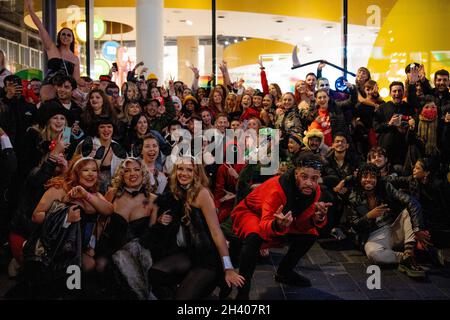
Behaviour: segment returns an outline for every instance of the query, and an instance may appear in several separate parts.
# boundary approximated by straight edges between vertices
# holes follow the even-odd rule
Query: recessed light
[[[226,17],[222,15],[219,15],[218,18],[223,19]]]
[[[182,12],[183,11],[177,10],[173,10],[172,12],[176,14],[178,14]]]
[[[186,24],[191,26],[192,24],[193,26],[193,22],[190,20],[186,20]]]
[[[276,23],[282,23],[285,21],[281,20],[275,20]]]
[[[183,19],[181,20],[179,20],[179,22],[184,23],[187,21]]]

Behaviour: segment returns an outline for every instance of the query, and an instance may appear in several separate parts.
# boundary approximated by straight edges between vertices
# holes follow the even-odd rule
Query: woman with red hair
[[[59,176],[51,179],[46,185],[48,189],[43,196],[33,212],[32,221],[38,224],[42,224],[49,215],[66,206],[67,212],[64,222],[63,228],[67,228],[71,225],[81,221],[82,231],[82,241],[83,249],[82,265],[85,270],[89,271],[95,268],[94,252],[95,244],[94,226],[97,218],[97,214],[105,215],[111,215],[113,212],[113,206],[98,191],[98,175],[99,171],[97,163],[94,158],[89,157],[83,158],[80,157],[73,160],[69,169],[65,176]]]

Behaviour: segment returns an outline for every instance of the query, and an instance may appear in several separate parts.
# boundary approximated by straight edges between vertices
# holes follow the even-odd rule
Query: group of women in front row
[[[99,275],[88,279],[100,279],[106,276],[111,277],[104,283],[121,282],[131,274],[120,274],[120,270],[115,267],[114,255],[133,239],[139,244],[141,250],[151,254],[151,263],[136,269],[144,269],[141,275],[135,275],[149,281],[145,284],[158,299],[197,299],[206,297],[217,287],[243,286],[245,279],[236,273],[231,265],[226,241],[220,227],[212,195],[208,188],[208,179],[201,164],[196,164],[194,158],[186,156],[178,158],[168,182],[170,191],[158,196],[151,192],[150,173],[145,163],[140,158],[128,157],[118,166],[112,180],[112,185],[104,197],[99,191],[99,163],[95,158],[75,156],[65,175],[52,178],[46,184],[47,190],[34,210],[32,219],[34,223],[43,224],[54,212],[55,205],[67,207],[63,228],[69,229],[74,226],[81,226],[80,238],[82,246],[80,259],[71,261],[79,261],[84,274]],[[106,287],[100,284],[93,291],[85,293],[90,297],[101,293],[104,298],[107,290],[116,290],[107,293],[111,297],[139,297],[132,285],[121,285]],[[43,248],[57,256],[67,254],[63,249],[47,248],[44,243]],[[32,245],[32,253],[36,254],[37,247],[31,238],[25,247]],[[46,228],[41,228],[36,232],[41,240]],[[27,267],[27,258],[25,252],[25,270]],[[60,233],[53,237],[62,237]],[[88,288],[95,288],[91,283]]]

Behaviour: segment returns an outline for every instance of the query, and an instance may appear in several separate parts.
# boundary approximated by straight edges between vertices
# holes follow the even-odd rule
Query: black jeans
[[[240,257],[240,267],[239,272],[245,279],[245,283],[243,287],[238,290],[238,297],[247,297],[250,291],[251,285],[251,281],[257,262],[259,251],[262,244],[263,240],[257,233],[252,233],[244,239]],[[277,273],[282,274],[294,269],[300,258],[304,256],[316,241],[317,236],[308,234],[288,234],[288,235],[281,237],[289,243],[290,243],[288,251],[281,261],[277,271]]]

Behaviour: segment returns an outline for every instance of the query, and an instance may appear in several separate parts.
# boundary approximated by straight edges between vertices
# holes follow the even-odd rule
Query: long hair
[[[140,98],[141,97],[139,88],[134,82],[128,81],[123,84],[121,89],[122,95],[124,98],[124,104],[132,100],[133,101],[138,101]],[[133,91],[132,96],[131,98],[128,98],[128,92],[129,90]]]
[[[93,89],[89,94],[87,104],[84,110],[82,115],[82,119],[86,127],[91,127],[98,116],[95,114],[90,101],[92,94],[97,93],[101,96],[103,100],[102,111],[99,116],[103,117],[107,117],[111,119],[114,124],[116,124],[116,115],[114,110],[111,105],[110,101],[106,95],[102,90],[98,89]]]
[[[225,103],[224,110],[225,113],[230,113],[238,111],[240,111],[240,110],[237,99],[237,95],[234,93],[230,92],[225,99]],[[233,103],[229,103],[228,101],[228,97],[232,96],[234,101]],[[233,104],[235,105],[232,105]]]
[[[90,162],[95,163],[98,172],[98,166],[97,162],[93,158],[89,158],[83,159],[81,155],[79,156],[74,156],[70,163],[69,168],[65,175],[55,177],[49,180],[45,185],[46,188],[56,187],[54,188],[58,189],[62,189],[66,192],[70,191],[74,187],[80,185],[80,173],[83,168]],[[93,192],[93,193],[98,192],[99,183],[97,178],[95,185],[86,191]]]
[[[181,201],[184,207],[184,215],[182,221],[188,224],[190,221],[190,214],[192,210],[192,205],[199,193],[202,188],[208,188],[209,184],[209,180],[205,172],[204,168],[202,164],[194,163],[194,158],[187,156],[178,158],[173,168],[170,178],[170,189],[176,200]],[[194,168],[193,181],[187,190],[183,189],[179,184],[177,178],[177,172],[178,166],[182,164],[183,159],[189,159]]]
[[[223,95],[218,88],[214,88],[211,92],[209,98],[209,108],[214,111],[217,112],[224,112],[226,92]],[[221,104],[221,110],[217,109],[214,100],[214,95],[217,91],[221,96],[222,97]]]
[[[142,185],[145,189],[145,194],[146,196],[150,195],[152,187],[151,188],[150,181],[149,173],[147,168],[140,159],[134,158],[128,158],[123,160],[121,164],[118,166],[112,179],[112,187],[117,189],[116,197],[120,197],[125,192],[125,188],[127,187],[125,183],[124,176],[126,164],[130,162],[136,162],[140,167],[142,174]]]
[[[269,87],[272,86],[274,87],[277,93],[277,97],[273,97],[278,100],[281,99],[282,93],[280,86],[276,83],[271,83],[269,86]]]
[[[128,111],[131,105],[135,105],[139,106],[139,107],[141,111],[139,114],[143,113],[142,112],[142,108],[138,101],[137,100],[135,101],[130,101],[126,102],[126,103],[123,108],[124,118],[124,119],[127,124],[131,124],[131,122],[134,116],[129,115]]]
[[[65,27],[66,28],[63,28],[58,32],[57,37],[56,47],[59,49],[61,46],[61,39],[60,41],[61,34],[63,30],[68,30],[71,32],[72,36],[72,41],[70,45],[70,51],[73,53],[75,53],[75,36],[73,30],[69,28]]]

